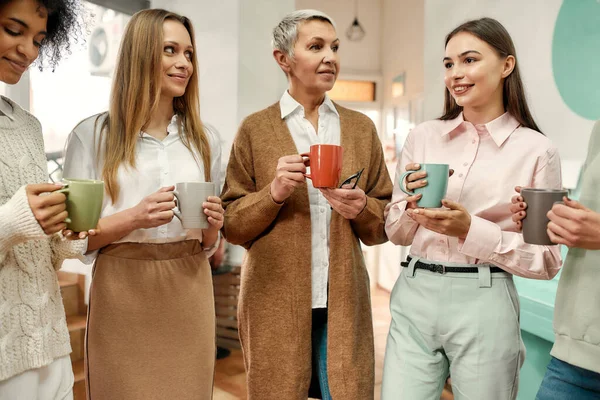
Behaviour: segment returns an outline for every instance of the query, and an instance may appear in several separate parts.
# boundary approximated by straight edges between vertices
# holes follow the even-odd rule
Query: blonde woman
[[[199,114],[199,93],[193,28],[189,19],[167,11],[155,9],[142,11],[133,16],[125,31],[119,54],[109,111],[82,121],[73,131],[68,141],[64,176],[71,177],[104,179],[107,192],[97,235],[89,241],[88,253],[99,250],[95,263],[91,290],[86,343],[87,386],[90,399],[208,399],[212,397],[213,374],[215,354],[215,317],[210,267],[207,259],[218,245],[218,233],[223,223],[223,210],[218,197],[211,197],[203,205],[210,227],[204,230],[184,230],[178,219],[173,219],[174,197],[172,191],[176,182],[217,180],[220,175],[220,150],[218,139],[202,125]]]

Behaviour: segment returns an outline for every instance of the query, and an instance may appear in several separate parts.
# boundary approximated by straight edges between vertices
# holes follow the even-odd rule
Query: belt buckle
[[[435,264],[434,267],[435,272],[441,274],[445,274],[446,272],[446,267],[445,265]]]

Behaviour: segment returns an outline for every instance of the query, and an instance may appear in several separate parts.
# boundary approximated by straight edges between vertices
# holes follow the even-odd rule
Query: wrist
[[[277,192],[278,191],[274,190],[274,181],[273,181],[270,187],[270,195],[273,201],[278,204],[282,204],[285,200],[285,198],[281,198],[276,194]]]
[[[472,220],[469,214],[468,222],[466,226],[466,230],[464,230],[462,234],[457,237],[462,240],[466,240],[467,236],[468,236]]]
[[[202,243],[203,247],[209,247],[216,243],[218,238],[219,232],[217,229],[212,226],[208,228],[203,230]]]
[[[137,212],[135,207],[126,210],[125,220],[126,218],[127,223],[132,229],[132,231],[143,228],[142,227],[142,221]]]

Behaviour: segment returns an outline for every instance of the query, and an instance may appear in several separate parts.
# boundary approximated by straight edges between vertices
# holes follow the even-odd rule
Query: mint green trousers
[[[386,346],[382,388],[382,400],[439,400],[446,378],[451,375],[453,392],[455,400],[515,400],[517,395],[519,371],[524,361],[525,351],[520,332],[518,296],[510,273],[490,273],[489,266],[479,266],[479,273],[450,273],[442,274],[414,268],[417,258],[413,258],[409,266],[402,271],[391,294],[390,305],[392,320]],[[448,266],[475,266],[462,264],[443,263]]]

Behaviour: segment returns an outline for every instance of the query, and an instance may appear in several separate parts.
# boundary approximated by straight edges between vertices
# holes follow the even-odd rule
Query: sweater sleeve
[[[390,201],[392,193],[392,185],[384,158],[382,146],[373,124],[372,129],[372,141],[370,162],[365,190],[367,201],[365,208],[355,219],[351,220],[351,224],[353,229],[363,243],[370,246],[384,243],[388,240],[385,230],[384,209],[386,205]]]
[[[18,244],[29,240],[42,238],[46,236],[43,230],[35,218],[28,202],[25,187],[23,185],[13,196],[9,201],[0,207],[0,263],[2,262],[11,248]]]
[[[228,165],[224,188],[221,196],[225,210],[223,233],[228,242],[235,245],[241,245],[248,249],[256,238],[260,235],[273,223],[284,203],[278,204],[271,197],[269,184],[262,188],[257,187],[254,171],[254,162],[251,147],[251,140],[249,132],[243,122],[233,144]]]
[[[84,253],[87,251],[88,239],[78,240],[68,240],[60,233],[56,233],[51,238],[52,259],[52,263],[56,271],[59,270],[64,260],[69,259],[79,259],[80,261],[84,261]]]

